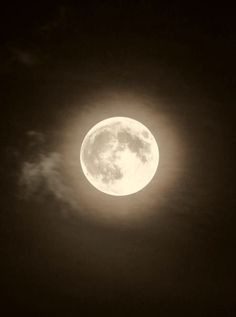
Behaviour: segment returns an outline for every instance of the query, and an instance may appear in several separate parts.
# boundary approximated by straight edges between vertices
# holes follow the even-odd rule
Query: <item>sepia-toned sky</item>
[[[23,2],[1,5],[0,93],[1,111],[1,165],[0,250],[1,296],[3,315],[48,316],[55,314],[59,316],[156,316],[212,316],[233,316],[235,305],[235,193],[234,165],[235,143],[234,127],[235,87],[233,80],[235,71],[235,29],[232,8],[202,5],[197,7],[162,4],[149,1],[116,1],[67,2],[27,4]],[[84,136],[95,123],[113,116],[125,116],[133,118],[145,124],[156,138],[160,152],[160,163],[154,180],[142,191],[126,197],[113,197],[102,193],[91,187],[83,174],[79,163],[80,147]]]

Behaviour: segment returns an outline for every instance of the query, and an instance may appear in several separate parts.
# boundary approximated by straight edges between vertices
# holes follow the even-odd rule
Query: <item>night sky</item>
[[[162,4],[146,1],[107,1],[67,2],[58,1],[56,5],[40,2],[27,4],[22,2],[1,5],[0,32],[1,43],[0,56],[1,150],[0,261],[1,309],[4,317],[24,312],[24,316],[93,316],[216,316],[233,316],[236,306],[235,275],[236,261],[234,147],[235,70],[236,42],[233,10],[222,3],[222,7],[202,5],[197,7]],[[160,174],[155,186],[126,200],[106,201],[106,197],[86,189],[87,181],[75,176],[76,170],[71,168],[72,150],[78,137],[78,152],[81,139],[90,123],[95,122],[116,114],[123,115],[137,114],[137,118],[157,129],[160,137]],[[132,209],[147,216],[120,220],[113,215],[120,211],[129,213]]]

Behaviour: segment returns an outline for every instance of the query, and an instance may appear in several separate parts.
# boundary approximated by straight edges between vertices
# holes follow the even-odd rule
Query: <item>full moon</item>
[[[141,190],[149,184],[155,175],[159,161],[159,151],[157,143],[151,132],[148,128],[138,121],[127,117],[112,117],[101,121],[92,127],[85,136],[82,143],[80,153],[80,161],[83,172],[89,182],[98,190],[106,194],[117,196],[123,196],[133,194]]]

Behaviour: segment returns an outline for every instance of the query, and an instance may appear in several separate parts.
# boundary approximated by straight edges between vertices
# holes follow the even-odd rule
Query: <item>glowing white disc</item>
[[[150,183],[156,172],[159,160],[159,153],[158,146],[154,137],[148,128],[138,121],[125,117],[112,117],[99,122],[88,131],[82,143],[80,154],[80,160],[83,171],[88,181],[97,189],[104,193],[111,195],[120,196],[129,195],[138,192]]]

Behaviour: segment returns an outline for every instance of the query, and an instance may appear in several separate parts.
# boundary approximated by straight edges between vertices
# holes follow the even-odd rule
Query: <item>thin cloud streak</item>
[[[51,195],[57,200],[70,206],[75,208],[75,202],[71,195],[72,195],[71,190],[64,182],[61,170],[62,170],[62,158],[60,154],[56,152],[51,152],[47,154],[39,154],[34,161],[25,161],[22,166],[21,175],[20,174],[19,184],[22,190],[23,198],[28,199],[33,198],[41,200],[46,196]]]

